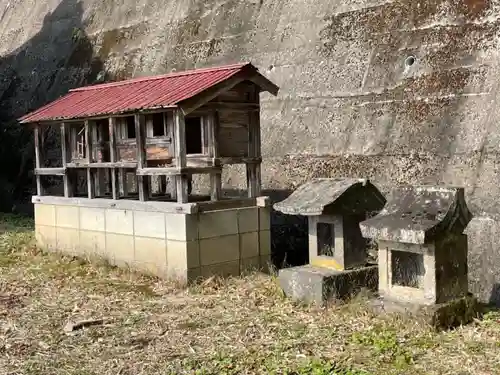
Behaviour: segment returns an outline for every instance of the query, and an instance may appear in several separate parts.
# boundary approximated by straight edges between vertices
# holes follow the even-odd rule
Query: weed
[[[383,361],[391,363],[398,369],[403,369],[413,362],[413,358],[411,354],[399,340],[395,330],[388,327],[378,326],[363,332],[355,332],[352,336],[352,342],[358,345],[361,345],[370,350],[375,355],[382,359]]]
[[[325,360],[319,359],[314,359],[302,365],[297,369],[296,374],[299,375],[369,375],[368,373],[362,370],[357,370],[350,367],[345,367],[336,363],[332,361]]]

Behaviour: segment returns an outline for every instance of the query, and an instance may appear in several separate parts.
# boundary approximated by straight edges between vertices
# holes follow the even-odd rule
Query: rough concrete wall
[[[383,186],[399,183],[442,183],[466,186],[468,202],[476,216],[469,228],[471,290],[485,299],[500,300],[497,284],[500,278],[496,269],[500,267],[499,240],[500,224],[500,169],[497,148],[500,141],[500,108],[497,103],[499,63],[500,0],[425,0],[421,1],[333,0],[140,0],[136,1],[66,0],[0,0],[0,93],[0,109],[17,116],[63,93],[70,87],[93,81],[105,72],[114,79],[222,63],[250,60],[282,88],[279,97],[262,96],[263,151],[265,157],[263,177],[266,187],[273,189],[291,189],[314,176],[370,177]],[[242,184],[241,170],[224,174],[226,182]],[[406,66],[404,62],[411,55],[416,57],[414,65]]]

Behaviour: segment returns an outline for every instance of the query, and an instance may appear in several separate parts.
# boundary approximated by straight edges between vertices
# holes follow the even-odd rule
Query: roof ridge
[[[241,69],[244,67],[253,65],[249,62],[244,63],[240,63],[223,66],[213,67],[209,68],[205,68],[193,69],[185,71],[173,72],[165,74],[153,76],[141,77],[133,78],[125,80],[94,85],[88,86],[72,89],[68,92],[77,92],[94,90],[112,87],[122,86],[135,83],[151,81],[169,78],[191,75],[227,70],[237,69]]]

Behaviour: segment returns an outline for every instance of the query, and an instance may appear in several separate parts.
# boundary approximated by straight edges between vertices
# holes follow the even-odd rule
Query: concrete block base
[[[379,298],[370,302],[372,307],[376,313],[383,314],[404,314],[415,317],[423,321],[438,330],[448,329],[467,324],[480,315],[480,306],[476,297],[470,295],[440,304],[430,305],[422,305],[387,299],[388,298]]]
[[[279,271],[278,281],[286,296],[294,300],[322,304],[330,300],[344,300],[352,296],[363,288],[376,291],[378,283],[378,266],[370,266],[352,270],[342,271],[338,271],[326,268],[308,265],[284,269]]]
[[[213,276],[237,276],[248,271],[267,269],[270,258],[271,250],[270,227],[270,207],[259,203],[259,199],[209,202],[203,206],[188,206],[193,212],[178,212],[178,204],[167,202],[144,202],[121,200],[70,198],[44,196],[34,198],[36,236],[39,248],[89,259],[102,258],[114,265],[181,282],[188,282]]]

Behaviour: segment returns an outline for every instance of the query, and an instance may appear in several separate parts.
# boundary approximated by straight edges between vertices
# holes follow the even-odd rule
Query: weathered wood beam
[[[222,157],[214,158],[210,156],[187,155],[187,166],[197,167],[206,166],[218,166],[222,165],[245,164],[259,164],[263,161],[261,157],[252,157],[254,158],[246,157]]]
[[[218,139],[219,119],[218,112],[214,111],[206,116],[208,137],[207,135],[208,147],[208,155],[216,161],[219,155]],[[210,175],[210,192],[211,200],[216,201],[221,199],[222,187],[222,167],[220,170],[215,172]]]
[[[98,156],[99,150],[103,151],[100,145],[104,143],[102,137],[102,132],[98,127],[98,123],[94,122],[92,129],[92,145],[93,149],[92,150],[93,160],[99,162]],[[95,182],[96,196],[101,197],[105,195],[105,170],[101,169],[94,170],[95,176]]]
[[[210,175],[210,192],[211,200],[214,201],[220,200],[222,195],[222,172],[218,173],[214,173]]]
[[[209,166],[211,167],[188,167],[181,168],[176,167],[158,168],[149,168],[137,169],[136,174],[138,176],[178,176],[185,175],[187,176],[195,174],[202,174],[221,173],[222,170],[221,167]]]
[[[86,160],[87,164],[93,163],[92,152],[92,138],[91,140],[92,133],[91,124],[89,120],[85,120],[85,146]],[[91,168],[87,168],[87,182],[88,198],[91,199],[95,198],[95,185],[94,172]]]
[[[168,116],[167,112],[163,112],[163,124],[164,136],[169,138],[171,144],[172,138],[172,136],[168,134]]]
[[[167,147],[171,145],[172,143],[172,138],[170,137],[156,137],[152,138],[146,138],[145,142],[146,146],[150,146]],[[127,147],[134,146],[136,143],[136,139],[122,139],[118,140],[117,138],[116,143],[117,147]]]
[[[64,168],[71,159],[69,143],[69,131],[68,127],[65,123],[61,123],[60,127],[61,145],[61,150],[62,164]]]
[[[256,112],[250,113],[251,125],[253,121],[254,130],[255,134],[254,144],[255,150],[255,156],[259,161],[255,164],[256,172],[256,179],[257,191],[256,193],[259,197],[261,195],[262,185],[261,167],[262,161],[262,157],[261,144],[262,146],[261,133],[260,112]],[[260,109],[260,92],[256,89],[254,93],[254,98]],[[277,85],[275,90],[278,90]]]
[[[135,169],[138,167],[138,163],[134,162],[118,162],[90,163],[90,164],[86,162],[82,163],[68,163],[66,168],[81,169],[91,168],[94,169],[118,168],[129,169]]]
[[[248,143],[248,158],[260,158],[261,149],[260,146],[261,139],[260,138],[260,117],[259,113],[253,112],[249,112]],[[261,192],[261,176],[260,163],[254,163],[246,165],[248,197],[252,198],[260,196]],[[254,100],[258,101],[258,91],[254,90],[252,94]]]
[[[117,160],[116,137],[116,118],[110,116],[109,120],[109,142],[110,162],[114,164]],[[118,173],[117,168],[113,167],[110,169],[111,187],[111,194],[113,199],[116,200],[119,198],[119,188]]]
[[[118,172],[118,176],[119,196],[124,198],[128,196],[128,195],[127,174],[126,169],[119,169]]]
[[[169,146],[169,154],[175,156],[175,111],[164,112],[164,118],[166,130],[165,134],[173,141]],[[173,200],[177,201],[177,190],[175,177],[171,176],[173,177],[168,178],[168,182],[166,186],[166,189],[170,195]]]
[[[78,157],[77,136],[78,130],[79,129],[75,126],[70,126],[70,123],[64,123],[68,126],[69,138],[68,144],[70,149],[70,157],[67,163],[70,163],[73,159]]]
[[[259,111],[259,105],[255,103],[243,102],[245,103],[237,102],[227,102],[211,101],[199,109],[201,110],[206,109],[219,110],[228,110],[236,112],[242,112]]]
[[[208,121],[207,116],[201,116],[200,120],[201,122],[201,138],[202,152],[200,152],[204,155],[208,155],[209,153],[209,149],[208,125]]]
[[[35,157],[35,170],[37,170],[41,168],[41,156],[40,143],[41,133],[39,124],[35,124],[34,129],[34,135]],[[41,179],[40,175],[36,175],[36,179],[37,193],[38,196],[42,196],[44,193]]]
[[[51,176],[49,175],[56,176],[65,176],[66,174],[66,168],[62,167],[58,168],[35,168],[34,172],[36,176]]]
[[[217,111],[212,111],[210,115],[207,116],[208,126],[207,124],[208,130],[209,156],[216,159],[219,158],[219,139],[218,141],[220,121],[219,114]]]
[[[136,136],[137,158],[138,169],[142,169],[147,167],[146,138],[146,126],[145,115],[141,114],[135,114],[135,128]],[[137,177],[139,197],[139,201],[145,201],[149,199],[149,177],[141,175]]]
[[[186,152],[186,142],[185,119],[184,115],[180,110],[176,110],[174,114],[174,121],[175,157],[176,167],[181,169],[186,167],[187,163]],[[182,175],[174,178],[176,187],[176,198],[178,203],[188,203],[188,183],[186,175]]]
[[[182,175],[180,176],[176,176],[175,178],[176,190],[176,199],[178,203],[187,203],[188,201],[189,188],[188,183],[188,179],[186,175]]]
[[[170,192],[171,198],[175,201],[177,201],[177,184],[176,177],[174,176],[170,176],[169,181],[170,185]]]
[[[186,162],[187,167],[206,167],[217,166],[216,161],[212,158],[203,156],[199,156],[189,155],[187,157],[187,164]]]
[[[247,165],[246,168],[247,190],[247,194],[249,198],[254,198],[258,196],[257,191],[257,187],[256,183],[257,177],[256,169],[254,164],[250,165]]]
[[[150,138],[153,138],[154,131],[153,126],[153,119],[149,115],[145,117],[145,134],[146,140]]]

